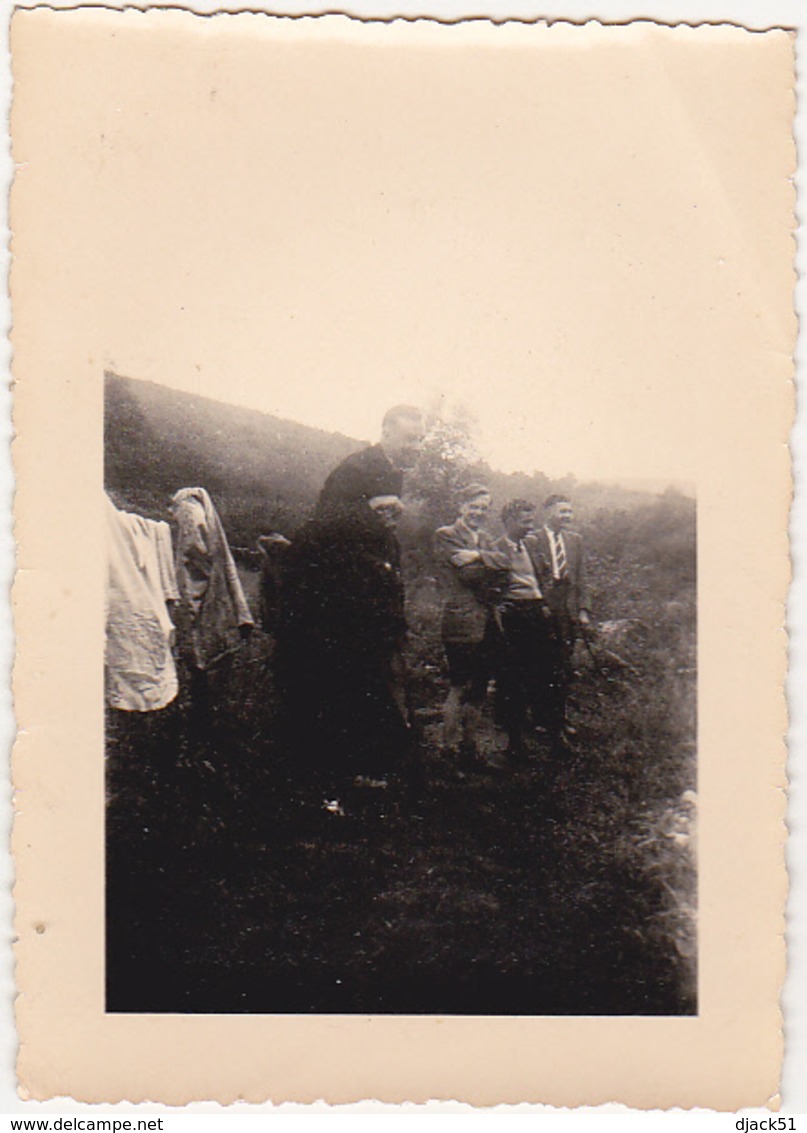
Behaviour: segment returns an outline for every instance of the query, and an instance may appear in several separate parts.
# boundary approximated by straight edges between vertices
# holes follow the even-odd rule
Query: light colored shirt
[[[171,541],[168,526],[117,510],[108,498],[106,502],[108,575],[106,610],[105,687],[107,703],[113,708],[126,711],[145,712],[163,709],[176,697],[178,689],[177,675],[171,647],[174,630],[165,602],[177,598],[177,590],[170,558],[165,557]]]
[[[507,597],[512,600],[537,600],[543,597],[541,592],[530,555],[523,543],[519,546],[507,536],[506,538],[510,567],[510,576]]]

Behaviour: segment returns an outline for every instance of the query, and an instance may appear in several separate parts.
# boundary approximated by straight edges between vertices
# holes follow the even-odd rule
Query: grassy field
[[[332,814],[276,741],[271,638],[258,631],[216,680],[214,718],[208,735],[189,741],[185,700],[149,719],[114,713],[108,721],[107,985],[109,1010],[191,1012],[372,1012],[506,1014],[678,1014],[695,1012],[696,603],[694,581],[694,512],[677,507],[603,520],[591,541],[590,570],[598,663],[579,645],[572,709],[577,751],[558,766],[537,741],[530,765],[495,777],[463,773],[439,749],[438,720],[446,680],[436,628],[437,599],[429,573],[409,567],[410,674],[419,742],[417,758],[386,791],[359,792],[343,800],[346,816]],[[490,724],[485,740],[491,750],[505,743]],[[244,584],[254,597],[257,578],[245,571]]]

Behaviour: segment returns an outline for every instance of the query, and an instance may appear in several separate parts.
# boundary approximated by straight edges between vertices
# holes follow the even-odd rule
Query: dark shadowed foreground
[[[494,777],[462,772],[439,752],[437,724],[443,685],[427,589],[414,595],[412,665],[420,740],[418,757],[387,790],[355,790],[341,800],[347,815],[331,814],[306,776],[286,763],[275,739],[270,639],[258,633],[219,679],[220,704],[208,735],[192,742],[187,737],[184,701],[151,719],[118,713],[108,720],[107,991],[112,1012],[174,1012],[520,1014],[678,1014],[695,1012],[694,814],[680,796],[694,785],[694,595],[667,601],[640,588],[628,598],[632,617],[604,622],[597,642],[599,669],[580,645],[574,712],[577,752],[553,766],[538,738],[530,765]],[[489,749],[501,743],[490,729]],[[609,585],[619,578],[609,563]]]

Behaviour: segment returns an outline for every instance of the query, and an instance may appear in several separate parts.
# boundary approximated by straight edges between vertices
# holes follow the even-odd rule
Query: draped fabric
[[[220,518],[206,490],[202,488],[185,488],[176,493],[172,500],[172,511],[177,522],[176,573],[181,602],[181,620],[184,642],[191,665],[200,670],[207,670],[238,647],[240,640],[239,627],[254,624]]]
[[[166,522],[158,522],[146,520],[143,522],[150,526],[156,543],[157,560],[162,588],[167,601],[177,602],[180,598],[175,571],[174,552],[170,527]]]
[[[120,511],[106,498],[106,524],[108,572],[105,667],[105,689],[107,702],[111,707],[126,711],[146,712],[164,708],[176,697],[178,689],[176,669],[171,648],[175,631],[165,602],[178,598],[178,592],[170,553],[171,537],[168,525]]]

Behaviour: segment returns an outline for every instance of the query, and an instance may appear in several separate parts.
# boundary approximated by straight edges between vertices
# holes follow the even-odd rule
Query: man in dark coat
[[[402,495],[404,474],[414,466],[424,434],[423,414],[415,407],[402,405],[394,407],[385,413],[382,423],[381,442],[349,455],[327,477],[317,504],[317,518],[324,518],[334,510],[346,505],[350,506],[361,500],[367,501],[372,497]]]
[[[313,517],[296,536],[284,562],[283,609],[278,635],[278,676],[289,744],[298,761],[321,778],[323,789],[339,797],[346,783],[353,779],[382,783],[399,762],[409,737],[401,684],[401,656],[406,633],[400,554],[395,527],[402,508],[400,501],[404,469],[415,452],[423,431],[419,412],[402,407],[385,415],[381,444],[350,456],[328,476]]]

